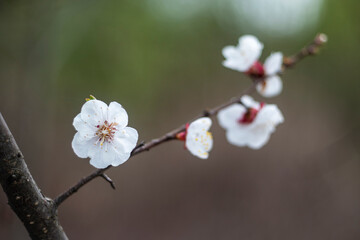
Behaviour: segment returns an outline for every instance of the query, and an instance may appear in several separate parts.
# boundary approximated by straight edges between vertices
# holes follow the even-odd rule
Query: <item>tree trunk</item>
[[[68,239],[66,235],[58,221],[57,210],[52,199],[47,198],[43,195],[32,177],[21,152],[0,112],[0,182],[4,191],[7,196],[9,205],[23,223],[32,239]]]

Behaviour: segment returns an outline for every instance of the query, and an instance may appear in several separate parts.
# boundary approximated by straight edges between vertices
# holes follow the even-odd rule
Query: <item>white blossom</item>
[[[258,60],[262,53],[263,45],[255,36],[249,35],[245,35],[239,38],[239,42],[237,46],[227,46],[223,48],[222,53],[225,58],[225,61],[223,61],[223,65],[228,68],[242,72],[248,71],[253,64]]]
[[[282,82],[280,78],[277,74],[281,72],[282,65],[283,61],[283,55],[281,52],[277,52],[273,53],[266,59],[264,64],[261,64],[259,61],[263,48],[263,44],[254,36],[250,35],[245,35],[239,38],[239,42],[237,46],[227,46],[223,48],[222,53],[225,58],[225,61],[223,61],[223,65],[228,68],[242,72],[248,74],[257,78],[263,78],[264,80],[256,86],[257,90],[262,96],[267,97],[273,97],[281,93],[282,89]]]
[[[72,147],[76,155],[81,158],[90,158],[90,164],[97,168],[102,169],[107,167],[110,165],[117,166],[129,159],[131,152],[135,147],[138,139],[138,132],[133,128],[127,127],[128,121],[128,115],[124,108],[117,102],[111,102],[108,107],[104,102],[95,99],[87,101],[82,107],[81,112],[74,118],[73,125],[78,132],[75,135],[72,142]]]
[[[244,96],[240,99],[244,105],[240,104],[234,104],[222,110],[218,114],[218,119],[219,123],[226,131],[226,135],[227,139],[231,144],[242,147],[243,146],[247,146],[253,149],[259,149],[267,143],[276,126],[284,121],[283,116],[277,106],[272,104],[266,105],[255,102],[250,96]]]
[[[257,90],[262,96],[267,97],[272,97],[276,96],[280,94],[282,90],[282,83],[281,79],[277,74],[282,71],[281,70],[283,61],[283,54],[280,52],[275,52],[277,53],[272,53],[265,61],[264,66],[265,80],[256,86]]]
[[[281,70],[282,65],[283,61],[283,54],[280,52],[274,52],[276,53],[272,53],[269,57],[268,56],[264,63],[265,74],[268,76],[274,75],[279,73]]]
[[[212,134],[207,131],[211,128],[212,123],[211,119],[207,117],[203,117],[198,119],[187,125],[186,130],[177,134],[177,139],[185,141],[185,148],[189,150],[192,154],[198,157],[203,159],[207,159],[209,155],[209,151],[211,150],[213,145],[213,141]]]

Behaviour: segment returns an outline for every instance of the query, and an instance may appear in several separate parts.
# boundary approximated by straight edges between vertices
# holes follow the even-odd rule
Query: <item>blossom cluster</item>
[[[272,53],[265,61],[263,65],[259,60],[261,54],[263,49],[263,44],[255,37],[251,35],[246,35],[239,38],[239,44],[236,46],[228,46],[224,48],[222,52],[225,58],[226,58],[223,64],[225,67],[245,73],[254,78],[259,78],[263,80],[260,84],[257,85],[257,90],[262,96],[267,97],[272,97],[280,94],[282,90],[282,82],[278,74],[281,73],[283,60],[283,54],[279,52]]]
[[[126,111],[118,102],[111,102],[109,106],[93,97],[83,105],[80,113],[74,118],[73,125],[77,131],[72,142],[72,147],[76,155],[81,158],[90,158],[90,164],[97,168],[102,169],[110,166],[117,166],[128,160],[138,141],[138,133],[134,128],[128,127],[128,116]],[[228,142],[236,146],[258,149],[265,145],[269,140],[270,136],[275,130],[276,126],[284,121],[284,117],[278,107],[272,104],[259,103],[249,96],[245,95],[238,102],[220,110],[217,115],[217,119],[221,127],[225,129]],[[225,59],[223,63],[225,67],[245,73],[258,83],[256,87],[258,93],[265,97],[272,97],[278,95],[282,90],[282,82],[279,76],[282,70],[283,56],[281,52],[272,53],[262,64],[259,60],[264,45],[255,37],[250,35],[240,37],[238,45],[225,47],[222,52]],[[207,159],[213,146],[213,137],[209,130],[213,121],[208,117],[202,117],[186,125],[185,130],[178,132],[174,138],[184,141],[186,149],[196,156],[202,159]]]

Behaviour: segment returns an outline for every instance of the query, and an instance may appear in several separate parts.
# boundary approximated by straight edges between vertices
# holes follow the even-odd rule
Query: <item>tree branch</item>
[[[110,177],[104,173],[100,175],[103,179],[109,183],[111,187],[115,190],[116,188],[114,183]]]
[[[326,34],[325,36],[324,32],[319,34],[317,34],[312,43],[302,49],[301,50],[301,51],[294,55],[290,57],[284,58],[283,65],[284,67],[289,68],[295,66],[299,61],[308,56],[314,55],[317,54],[320,48],[321,47],[326,43],[328,39]]]
[[[292,67],[304,58],[310,55],[316,54],[321,46],[327,41],[327,36],[321,33],[316,36],[312,43],[302,49],[300,52],[293,56],[289,57],[285,57],[283,61],[283,65],[284,69]],[[158,138],[153,139],[146,143],[141,143],[132,151],[131,156],[132,157],[144,151],[148,151],[154,147],[163,143],[176,139],[176,134],[186,130],[186,124],[184,124],[179,127],[173,130]],[[250,94],[254,92],[258,83],[264,80],[263,78],[252,78],[253,82],[252,85],[245,90],[237,97],[233,98],[226,102],[209,110],[205,110],[194,119],[197,119],[201,117],[210,117],[214,116],[221,110],[235,103],[240,103],[242,95]],[[82,178],[79,182],[59,196],[54,200],[57,207],[64,201],[69,197],[76,192],[83,186],[92,180],[100,176],[107,170],[112,166],[110,166],[104,169],[100,169],[95,171],[91,174],[86,177]]]
[[[0,112],[0,182],[3,189],[7,196],[9,205],[23,223],[32,239],[68,239],[65,233],[59,223],[57,215],[57,211],[52,200],[44,196],[32,177],[21,152],[4,119]]]

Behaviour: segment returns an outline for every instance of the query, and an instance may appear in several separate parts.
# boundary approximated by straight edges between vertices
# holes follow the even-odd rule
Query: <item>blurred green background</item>
[[[265,44],[262,60],[273,51],[281,51],[286,55],[291,55],[313,39],[317,32],[325,32],[330,40],[318,56],[308,58],[283,75],[284,89],[282,96],[265,101],[277,104],[285,116],[285,123],[279,126],[268,144],[259,151],[231,146],[226,142],[224,133],[215,121],[212,128],[215,144],[208,160],[204,161],[190,155],[180,142],[172,142],[135,157],[119,167],[110,170],[108,174],[116,182],[117,190],[113,191],[103,180],[97,179],[64,203],[59,210],[60,220],[70,239],[290,239],[329,239],[360,239],[360,113],[359,55],[360,51],[360,2],[353,0],[154,0],[105,0],[101,1],[85,0],[65,1],[0,1],[0,109],[24,155],[33,176],[46,196],[55,197],[93,169],[86,160],[77,158],[71,148],[71,141],[75,132],[71,122],[90,93],[106,102],[117,101],[125,107],[129,115],[129,125],[138,129],[142,141],[157,137],[187,121],[206,108],[216,106],[239,93],[251,83],[243,74],[222,67],[221,51],[224,46],[236,44],[242,34],[254,34]],[[6,196],[0,190],[0,239],[28,239],[25,229],[6,203]],[[260,96],[254,94],[255,99],[264,101]]]

